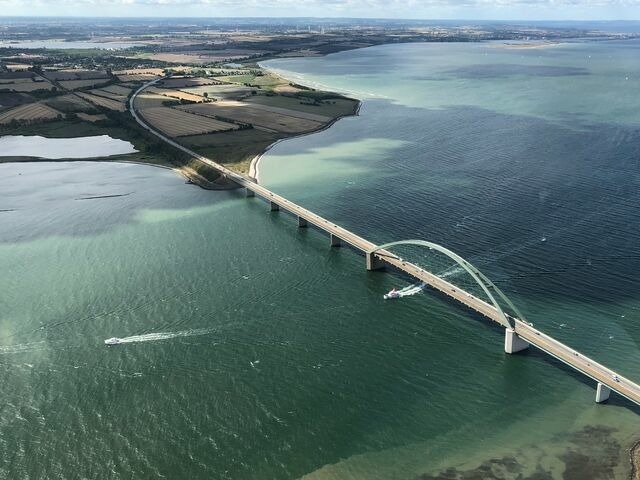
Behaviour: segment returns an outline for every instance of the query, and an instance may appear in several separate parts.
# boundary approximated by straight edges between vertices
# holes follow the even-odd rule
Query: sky
[[[0,0],[0,16],[106,16],[129,17],[151,16],[176,17],[342,17],[377,18],[430,19],[561,20],[640,20],[640,0]]]

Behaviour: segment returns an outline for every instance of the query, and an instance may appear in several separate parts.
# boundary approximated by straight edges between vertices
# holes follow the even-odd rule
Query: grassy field
[[[185,88],[181,88],[182,91],[202,96],[206,93],[208,94],[209,98],[238,99],[251,95],[251,92],[256,90],[256,88],[239,85],[223,84],[225,85],[213,85]]]
[[[106,84],[112,81],[108,78],[102,78],[98,79],[74,80],[60,81],[59,84],[66,89],[73,90],[81,88],[92,87]]]
[[[307,99],[289,96],[277,95],[270,96],[268,95],[256,95],[244,99],[247,103],[265,105],[293,110],[331,117],[334,117],[354,114],[358,106],[358,102],[352,99],[338,98],[324,100],[319,103],[314,103]]]
[[[244,174],[248,174],[250,164],[254,157],[264,152],[267,147],[279,139],[284,137],[280,134],[267,132],[253,129],[204,135],[182,137],[179,142],[205,156],[236,171]]]
[[[94,106],[86,101],[72,94],[66,94],[48,99],[45,103],[49,106],[64,113],[89,112],[97,111]]]

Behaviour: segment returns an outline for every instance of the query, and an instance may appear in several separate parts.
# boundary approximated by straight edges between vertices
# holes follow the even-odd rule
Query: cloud
[[[97,16],[104,15],[127,16],[220,16],[353,17],[403,18],[468,18],[499,19],[503,18],[536,19],[625,19],[640,18],[640,0],[26,0],[0,0],[0,8],[4,15],[49,15],[80,15]]]

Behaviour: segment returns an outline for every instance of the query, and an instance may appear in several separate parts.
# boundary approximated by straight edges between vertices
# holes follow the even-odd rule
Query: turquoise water
[[[297,230],[295,220],[237,192],[209,192],[187,184],[170,170],[134,165],[77,163],[0,164],[0,443],[0,478],[220,478],[235,479],[628,478],[628,448],[640,431],[639,410],[617,396],[607,405],[594,405],[594,385],[534,350],[521,355],[504,355],[502,331],[430,291],[387,303],[381,297],[387,290],[408,285],[408,278],[364,270],[364,259],[348,249],[329,249],[328,239],[312,229]],[[376,242],[415,237],[439,242],[466,256],[504,289],[536,326],[638,381],[640,331],[637,224],[639,146],[636,96],[619,85],[614,96],[608,83],[622,71],[638,89],[637,43],[594,43],[515,51],[480,45],[393,45],[315,58],[276,61],[272,67],[295,72],[306,81],[361,93],[365,100],[360,116],[342,120],[325,132],[281,143],[265,156],[259,171],[262,183]],[[472,286],[449,262],[420,250],[398,251],[462,286]],[[126,344],[106,348],[104,338],[124,337]],[[502,76],[487,78],[487,66],[491,65]],[[559,67],[531,69],[522,65]]]

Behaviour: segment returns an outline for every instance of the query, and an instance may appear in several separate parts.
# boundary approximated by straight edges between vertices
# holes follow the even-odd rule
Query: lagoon
[[[32,157],[48,159],[76,159],[112,156],[137,152],[131,143],[105,135],[87,137],[65,138],[47,138],[39,136],[23,136],[6,136],[0,137],[0,157]]]

